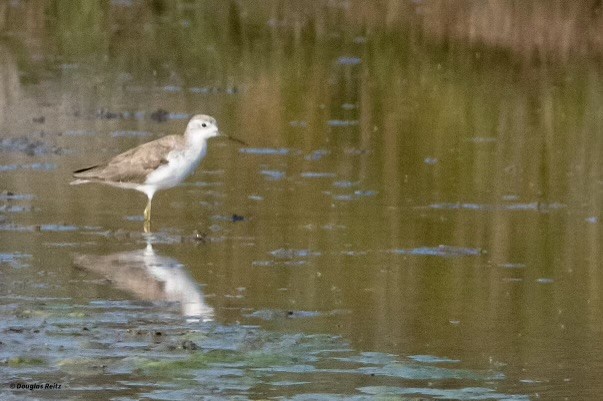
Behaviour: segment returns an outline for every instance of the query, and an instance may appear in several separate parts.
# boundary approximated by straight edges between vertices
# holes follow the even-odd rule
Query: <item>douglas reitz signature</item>
[[[30,391],[39,390],[58,390],[62,388],[62,384],[56,383],[10,383],[10,388],[17,390],[32,390]]]

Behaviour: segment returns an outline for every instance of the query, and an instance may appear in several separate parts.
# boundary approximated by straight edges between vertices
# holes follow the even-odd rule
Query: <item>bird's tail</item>
[[[91,181],[84,179],[77,179],[70,182],[70,185],[77,185],[89,183]]]

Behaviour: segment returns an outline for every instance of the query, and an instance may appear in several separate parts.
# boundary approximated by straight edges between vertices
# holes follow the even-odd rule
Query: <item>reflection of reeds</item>
[[[334,34],[352,38],[357,35],[385,34],[391,38],[409,33],[416,38],[451,44],[473,43],[509,51],[528,60],[567,60],[573,56],[600,55],[603,51],[603,12],[600,0],[592,0],[576,2],[560,0],[506,1],[485,1],[475,0],[454,2],[441,0],[418,2],[391,0],[338,2],[301,0],[295,1],[231,1],[227,7],[217,7],[211,2],[190,3],[185,1],[140,2],[131,7],[123,7],[100,2],[86,2],[67,5],[60,1],[47,0],[14,4],[10,2],[0,2],[0,32],[22,32],[23,27],[33,35],[52,35],[59,40],[59,48],[68,53],[107,50],[121,45],[132,37],[161,35],[155,39],[181,31],[177,24],[190,24],[187,46],[202,50],[194,44],[205,43],[209,40],[228,41],[237,45],[259,45],[263,43],[297,45],[318,40],[331,40]],[[167,19],[173,22],[172,31],[153,32],[148,22]],[[42,29],[49,24],[52,30]]]
[[[426,33],[447,41],[467,41],[510,50],[526,59],[534,59],[539,60],[556,59],[568,60],[572,56],[584,56],[596,54],[600,57],[603,50],[603,9],[600,1],[596,0],[575,2],[559,0],[551,1],[536,0],[531,2],[517,1],[473,1],[455,2],[441,1],[427,2],[423,11],[424,19],[422,24]]]

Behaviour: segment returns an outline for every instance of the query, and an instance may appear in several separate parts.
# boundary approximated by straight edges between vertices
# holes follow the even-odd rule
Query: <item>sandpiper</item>
[[[218,136],[227,138],[246,146],[243,141],[220,133],[216,121],[213,117],[205,115],[195,115],[190,120],[183,135],[169,135],[138,146],[116,156],[106,163],[84,168],[74,171],[73,175],[76,180],[72,181],[72,185],[88,183],[101,183],[120,188],[132,189],[145,193],[149,199],[144,211],[145,231],[150,228],[152,198],[158,190],[171,188],[178,185],[194,172],[207,153],[207,140]]]

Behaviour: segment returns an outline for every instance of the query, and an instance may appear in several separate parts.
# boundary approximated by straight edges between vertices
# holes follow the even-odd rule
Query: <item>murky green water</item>
[[[564,42],[546,41],[531,54],[511,43],[467,42],[452,31],[442,34],[439,2],[254,2],[117,1],[81,3],[8,1],[0,6],[0,398],[152,400],[209,399],[446,399],[459,400],[596,399],[603,390],[601,215],[603,192],[603,70],[596,46],[574,57]],[[200,169],[185,183],[154,198],[153,235],[141,233],[145,195],[99,186],[69,186],[72,170],[104,160],[128,148],[163,135],[181,133],[190,114],[213,114],[223,131],[247,141],[247,147],[214,139]],[[59,383],[62,388],[26,390],[9,385]],[[465,4],[478,17],[477,31],[482,6]],[[537,7],[524,10],[528,19],[540,15]]]

